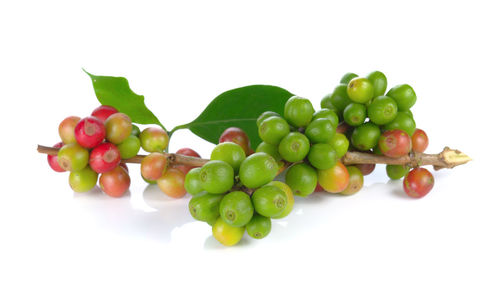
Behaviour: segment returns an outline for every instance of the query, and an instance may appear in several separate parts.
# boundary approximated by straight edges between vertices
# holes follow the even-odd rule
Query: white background
[[[2,138],[0,147],[2,155],[0,202],[0,293],[100,293],[259,292],[416,293],[500,293],[500,204],[498,188],[498,124],[497,115],[499,95],[499,19],[495,1],[353,1],[329,2],[303,1],[157,1],[117,2],[97,1],[2,1],[0,5],[0,86]],[[299,200],[289,218],[274,222],[271,234],[260,242],[247,237],[236,247],[224,248],[212,238],[209,226],[193,220],[187,210],[188,197],[176,201],[145,185],[136,166],[131,168],[132,185],[129,196],[116,200],[97,192],[74,195],[67,183],[67,174],[56,174],[48,168],[45,156],[35,153],[36,144],[52,145],[58,141],[57,124],[67,115],[87,116],[97,104],[91,84],[82,67],[95,74],[127,77],[133,90],[145,96],[147,104],[168,128],[193,120],[213,98],[225,90],[256,83],[277,85],[311,99],[317,108],[322,96],[333,89],[344,72],[351,71],[363,75],[375,69],[386,73],[390,86],[407,82],[415,88],[419,100],[413,110],[418,126],[426,130],[430,138],[429,152],[438,152],[446,145],[463,150],[475,160],[466,166],[435,173],[436,186],[428,196],[418,201],[404,197],[401,182],[389,182],[382,166],[365,180],[366,187],[353,197],[343,197],[321,194]],[[184,129],[174,135],[170,148],[193,147],[207,158],[212,147]]]

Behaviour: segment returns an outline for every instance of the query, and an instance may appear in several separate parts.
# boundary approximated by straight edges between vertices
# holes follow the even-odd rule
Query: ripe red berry
[[[419,198],[423,197],[428,194],[433,187],[434,183],[434,179],[432,174],[428,170],[424,168],[415,168],[406,175],[403,182],[403,186],[405,191],[407,195],[413,198]]]
[[[102,121],[94,117],[87,117],[80,120],[77,124],[75,128],[75,137],[78,144],[86,148],[92,148],[96,146],[101,143],[104,139],[106,135],[105,129],[104,125]]]
[[[237,144],[241,146],[245,152],[247,156],[253,153],[253,151],[251,148],[249,139],[247,135],[242,129],[235,127],[230,127],[225,130],[221,135],[219,139],[219,143],[228,142],[232,142]]]
[[[112,170],[120,164],[121,159],[119,149],[114,145],[110,143],[102,143],[93,149],[90,154],[89,164],[93,170],[99,173],[104,173]]]
[[[130,185],[130,178],[127,172],[121,166],[117,166],[112,170],[102,174],[99,180],[99,184],[102,190],[108,195],[114,197],[121,197],[129,189]]]
[[[413,151],[421,153],[425,151],[428,146],[429,142],[428,136],[427,135],[424,131],[420,129],[416,129],[412,137],[412,145]]]
[[[197,152],[192,149],[188,148],[181,148],[175,153],[178,154],[201,158],[201,157]],[[180,170],[185,174],[186,174],[192,169],[196,167],[192,166],[182,165],[178,165],[174,167]]]
[[[61,139],[64,144],[76,143],[75,134],[75,127],[80,120],[80,118],[75,116],[72,116],[65,118],[59,125],[58,131]]]
[[[374,170],[376,166],[375,164],[357,164],[356,167],[358,167],[364,177],[365,176],[371,174]]]
[[[115,108],[111,106],[105,105],[101,105],[94,110],[91,115],[94,117],[98,118],[100,120],[104,123],[109,116],[115,113],[118,113],[118,110]]]
[[[58,155],[47,155],[47,159],[48,163],[53,170],[57,172],[65,172],[65,171],[59,164],[57,160]],[[55,148],[60,148],[64,145],[63,144],[61,141],[53,146]]]
[[[378,144],[381,152],[386,156],[395,158],[400,157],[406,155],[410,152],[411,148],[411,139],[409,135],[405,132],[401,130],[390,130],[383,133],[380,137]]]

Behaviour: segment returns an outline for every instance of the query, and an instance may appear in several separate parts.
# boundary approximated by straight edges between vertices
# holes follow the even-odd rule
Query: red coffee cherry
[[[379,139],[378,145],[382,153],[386,156],[395,158],[400,157],[406,155],[410,152],[411,148],[411,140],[409,135],[405,132],[401,130],[394,130],[387,131],[382,134]]]
[[[102,190],[108,195],[112,197],[119,197],[123,196],[130,186],[130,178],[127,172],[121,166],[117,166],[112,170],[102,174],[99,179],[99,184]]]
[[[197,152],[192,149],[188,148],[181,148],[175,153],[178,154],[201,158],[201,157]],[[185,174],[187,174],[191,169],[195,168],[194,166],[178,165],[174,167],[180,170]]]
[[[219,143],[228,142],[232,142],[237,144],[241,146],[245,152],[247,156],[253,153],[253,151],[250,146],[250,141],[247,134],[241,129],[236,127],[230,127],[225,130],[221,135],[219,139]]]
[[[65,172],[65,171],[59,164],[57,160],[57,155],[47,155],[47,160],[49,165],[54,171],[59,172]],[[60,148],[64,145],[63,144],[61,141],[53,146],[55,148]]]
[[[117,147],[110,143],[102,143],[93,149],[90,154],[89,164],[93,170],[99,173],[104,173],[112,170],[117,167],[120,163],[121,158],[120,153]]]
[[[118,113],[118,110],[115,108],[111,106],[105,105],[101,105],[94,110],[91,115],[94,117],[98,118],[100,120],[104,123],[109,116],[115,113]]]
[[[92,148],[96,146],[101,143],[104,139],[106,135],[105,127],[102,121],[94,117],[87,117],[80,120],[77,124],[75,128],[75,138],[79,145],[86,148]]]
[[[427,134],[422,130],[420,129],[416,129],[412,137],[412,147],[413,151],[423,153],[426,149],[428,147],[429,141]]]
[[[433,187],[434,183],[434,179],[432,174],[428,170],[424,168],[415,168],[406,175],[403,182],[403,186],[405,191],[407,195],[413,198],[421,198],[428,194]]]

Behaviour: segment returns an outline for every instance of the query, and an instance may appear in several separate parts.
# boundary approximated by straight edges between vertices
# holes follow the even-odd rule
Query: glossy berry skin
[[[357,164],[356,166],[361,172],[364,176],[371,174],[374,170],[376,166],[375,164]]]
[[[179,198],[183,197],[186,193],[186,189],[184,188],[185,180],[185,174],[177,168],[172,167],[168,167],[165,171],[163,175],[157,180],[157,184],[161,191],[167,195],[173,198]]]
[[[406,166],[396,165],[387,165],[386,168],[386,172],[389,178],[393,180],[398,180],[404,177],[409,173],[410,169],[410,168]]]
[[[112,115],[113,114],[118,113],[118,110],[115,108],[111,106],[105,105],[101,105],[94,110],[91,115],[104,123],[108,117]]]
[[[372,83],[374,90],[374,97],[383,96],[387,88],[387,80],[386,75],[379,71],[374,71],[370,73],[369,73],[366,78]]]
[[[318,169],[328,169],[334,166],[337,160],[336,153],[334,147],[329,144],[323,143],[319,143],[311,146],[309,153],[307,157],[312,166]]]
[[[340,79],[340,83],[343,84],[347,84],[353,79],[358,77],[358,75],[354,73],[349,72],[345,74],[344,74],[342,78]]]
[[[381,133],[379,127],[371,122],[367,122],[362,125],[355,128],[352,134],[351,139],[352,145],[357,149],[363,151],[367,151],[371,149],[377,145]]]
[[[422,153],[427,149],[429,142],[428,136],[427,135],[424,131],[420,129],[416,129],[413,135],[412,136],[412,147],[413,151]]]
[[[333,193],[339,193],[346,189],[349,183],[349,173],[346,167],[341,163],[337,162],[335,166],[327,170],[318,170],[318,182],[323,189],[328,192]]]
[[[411,139],[409,135],[405,132],[401,130],[389,130],[391,131],[386,131],[380,136],[378,144],[380,150],[384,155],[389,157],[396,158],[406,155],[410,152],[411,148]]]
[[[147,155],[141,162],[141,174],[144,179],[148,181],[155,181],[159,179],[163,174],[168,165],[167,158],[164,154],[155,152]]]
[[[416,130],[416,126],[415,122],[411,116],[406,113],[402,112],[398,112],[396,116],[393,121],[383,127],[386,130],[393,130],[397,129],[405,131],[408,135],[412,136]]]
[[[132,124],[130,118],[126,114],[122,113],[115,113],[108,117],[104,123],[106,131],[106,139],[110,142],[114,144],[120,144],[131,135],[132,129]]]
[[[254,212],[253,204],[248,194],[240,191],[235,191],[225,195],[220,203],[219,210],[220,217],[228,224],[235,227],[240,227],[244,226],[252,219]]]
[[[251,155],[244,160],[240,166],[239,175],[241,183],[245,186],[249,188],[257,188],[270,182],[275,178],[278,172],[279,168],[278,164],[273,157],[265,153],[258,152]]]
[[[286,184],[282,182],[278,181],[273,181],[266,185],[273,186],[274,186],[280,189],[286,194],[287,198],[287,204],[284,210],[278,215],[273,217],[275,219],[280,219],[285,217],[290,214],[293,208],[295,202],[293,193],[290,187]]]
[[[349,141],[345,135],[341,133],[336,133],[332,139],[328,142],[334,149],[336,153],[336,157],[338,158],[342,158],[347,152],[349,147]]]
[[[148,127],[142,131],[139,137],[141,141],[141,145],[144,150],[148,152],[161,152],[167,148],[169,141],[169,137],[167,133],[163,129],[155,127]]]
[[[190,194],[194,196],[203,191],[202,182],[201,184],[200,175],[201,169],[202,168],[198,167],[192,169],[186,174],[184,182],[184,187],[186,191]]]
[[[265,142],[261,142],[256,149],[256,152],[262,152],[271,155],[277,162],[281,160],[283,159],[279,153],[278,146],[269,144]]]
[[[280,188],[273,186],[266,185],[256,190],[252,195],[252,201],[255,211],[261,215],[268,217],[278,216],[282,213],[285,208],[287,204],[287,196]]]
[[[285,181],[288,186],[292,189],[294,195],[305,197],[313,193],[316,187],[318,179],[317,173],[315,169],[305,163],[299,163],[301,164],[296,164],[289,168],[285,176]]]
[[[197,152],[190,148],[182,148],[178,150],[177,149],[176,154],[179,154],[188,156],[201,158],[201,157]],[[178,165],[175,167],[182,171],[186,174],[192,169],[196,167],[184,165]]]
[[[336,86],[331,96],[331,103],[335,108],[337,112],[337,115],[341,116],[342,115],[345,108],[352,102],[347,93],[347,86],[346,84],[343,84]]]
[[[135,136],[131,135],[116,147],[120,150],[120,155],[122,159],[128,159],[133,157],[137,155],[141,147],[141,144],[139,138]]]
[[[108,195],[112,197],[119,197],[123,196],[130,186],[130,178],[128,173],[121,166],[117,166],[116,168],[108,172],[101,174],[99,180],[100,188]]]
[[[81,170],[87,166],[89,158],[89,154],[88,150],[82,147],[76,143],[71,143],[63,146],[59,149],[57,157],[57,162],[61,168],[67,171],[77,171]]]
[[[206,192],[202,192],[193,197],[189,202],[189,209],[190,213],[194,219],[201,221],[207,222],[208,224],[213,225],[219,217],[219,209],[220,203],[224,196],[220,194],[211,194]]]
[[[413,198],[421,198],[428,194],[434,185],[434,178],[432,174],[428,170],[424,168],[415,168],[407,174],[403,182],[403,186],[405,191],[407,195]]]
[[[132,124],[132,128],[131,135],[134,136],[139,137],[141,132],[138,126],[134,124]]]
[[[238,173],[240,165],[246,157],[245,152],[241,146],[235,143],[229,142],[225,142],[223,143],[219,143],[212,151],[210,158],[212,160],[220,160],[228,163],[233,169],[235,173]]]
[[[351,126],[358,126],[362,124],[365,120],[367,116],[366,111],[366,106],[362,104],[358,103],[350,103],[344,110],[343,116],[346,123],[350,125]]]
[[[278,148],[279,152],[283,159],[289,162],[295,162],[303,160],[307,155],[309,153],[310,145],[309,139],[303,134],[298,132],[292,132],[284,137],[280,143]]]
[[[70,173],[69,180],[70,187],[76,192],[81,193],[86,192],[94,188],[97,182],[98,178],[98,174],[89,167],[88,166],[83,169],[79,171],[75,171]]]
[[[117,167],[120,163],[121,159],[120,152],[117,147],[113,144],[109,143],[103,143],[93,149],[90,154],[89,164],[92,169],[98,173],[104,173],[112,170]]]
[[[313,115],[312,121],[322,118],[327,119],[330,121],[333,126],[334,130],[335,128],[336,130],[339,123],[339,119],[338,116],[334,110],[332,109],[323,109],[316,111]]]
[[[329,119],[323,118],[318,118],[310,123],[305,130],[305,134],[309,140],[313,143],[325,143],[329,141],[336,133],[336,129],[333,125]]]
[[[257,127],[258,128],[259,128],[261,123],[268,118],[273,117],[279,117],[281,116],[277,113],[272,111],[265,111],[258,117],[256,121]]]
[[[366,78],[357,77],[351,80],[347,87],[347,93],[350,99],[354,102],[363,104],[369,102],[374,96],[374,88],[371,82]]]
[[[286,120],[280,117],[273,116],[264,120],[260,125],[258,129],[259,137],[265,142],[274,145],[278,145],[282,138],[290,132],[290,128]]]
[[[345,168],[347,168],[349,175],[349,182],[347,187],[339,194],[344,195],[352,195],[356,193],[360,190],[362,189],[364,181],[364,177],[361,171],[355,166],[349,166]]]
[[[226,223],[223,219],[219,217],[213,225],[212,228],[212,233],[215,239],[225,246],[232,246],[238,243],[242,238],[245,232],[245,227],[234,227]]]
[[[306,127],[311,121],[314,113],[314,109],[311,103],[308,99],[296,96],[292,96],[286,103],[284,109],[284,118],[293,126],[298,128],[301,127]]]
[[[75,127],[75,138],[78,144],[79,144],[83,147],[88,148],[93,148],[101,143],[104,139],[106,135],[104,125],[102,121],[94,117],[87,117],[80,120]]]
[[[221,135],[219,139],[219,143],[230,142],[235,143],[242,147],[248,157],[253,152],[250,145],[250,141],[247,134],[241,129],[236,127],[231,127],[227,129],[221,134]]]
[[[368,107],[368,116],[372,122],[378,125],[382,125],[387,124],[394,120],[397,114],[398,110],[397,104],[392,98],[385,96],[379,96],[374,99]]]
[[[76,143],[75,132],[75,128],[78,123],[80,120],[80,118],[76,116],[71,116],[66,118],[59,124],[59,126],[58,130],[61,139],[64,144]]]
[[[65,172],[65,171],[59,164],[57,160],[57,155],[47,155],[47,160],[50,167],[56,172]],[[61,141],[53,146],[55,148],[60,148],[64,145],[63,144]]]
[[[233,187],[234,181],[234,172],[232,167],[227,163],[223,161],[216,160],[212,160],[205,164],[201,169],[200,174],[200,178],[202,185],[203,190],[213,194],[220,194],[224,193],[228,191]]]
[[[325,109],[329,109],[335,111],[333,112],[337,113],[337,110],[335,106],[333,105],[332,100],[332,93],[328,93],[321,99],[320,104],[321,108]]]
[[[406,84],[401,84],[403,85],[399,85],[395,86],[388,91],[386,95],[394,99],[396,102],[400,111],[409,110],[415,103],[417,99],[415,92],[412,87]]]
[[[254,214],[254,215],[250,221],[246,226],[246,230],[249,236],[255,239],[261,239],[265,237],[270,233],[272,225],[271,222],[270,218],[258,214]]]

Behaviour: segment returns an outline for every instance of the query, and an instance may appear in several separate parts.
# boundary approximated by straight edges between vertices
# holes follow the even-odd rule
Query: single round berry
[[[163,175],[157,180],[157,184],[161,191],[168,196],[175,198],[179,198],[183,197],[186,193],[186,189],[184,188],[185,178],[185,174],[178,169],[173,167],[168,167],[165,171]]]
[[[245,231],[245,227],[234,227],[226,223],[223,219],[219,217],[213,225],[212,228],[212,233],[215,239],[225,246],[232,246],[236,244],[241,240],[243,236]]]
[[[314,109],[311,103],[308,99],[296,96],[293,96],[286,102],[284,110],[284,117],[292,126],[297,127],[306,127],[311,121],[314,113]]]
[[[220,204],[219,210],[220,216],[225,222],[232,226],[236,227],[240,227],[244,226],[251,220],[254,213],[254,209],[249,195],[243,192],[239,191],[235,191],[225,195]]]
[[[179,154],[188,156],[201,158],[201,157],[197,152],[190,148],[182,148],[177,151],[176,150],[176,154]],[[177,165],[176,168],[180,170],[185,174],[187,174],[191,169],[195,168],[194,166],[182,165]]]
[[[202,192],[192,198],[189,202],[189,209],[190,213],[194,219],[201,221],[206,222],[212,226],[219,217],[219,209],[220,203],[224,196],[219,194],[211,194],[206,192]]]
[[[371,149],[377,145],[381,133],[379,127],[371,122],[367,122],[362,125],[355,128],[353,132],[351,137],[351,141],[354,147],[359,150],[366,151]]]
[[[202,185],[203,189],[208,192],[214,194],[219,194],[224,193],[228,191],[233,187],[234,181],[234,171],[232,167],[226,162],[217,160],[213,160],[205,164],[201,169],[200,174],[200,178]]]
[[[272,156],[265,153],[258,152],[251,155],[244,160],[240,166],[239,176],[241,183],[245,186],[249,188],[257,188],[268,183],[274,179],[278,172],[279,168],[277,163]]]
[[[247,134],[241,129],[236,127],[231,127],[227,129],[221,134],[221,135],[219,139],[219,143],[230,142],[235,143],[242,147],[245,152],[247,156],[253,153],[250,145],[250,141]]]
[[[200,179],[201,168],[199,166],[198,168],[194,168],[192,169],[186,174],[184,182],[184,187],[186,191],[190,194],[194,196],[203,191],[202,183]]]
[[[320,104],[321,108],[326,109],[330,109],[337,113],[337,109],[336,108],[333,104],[332,97],[332,93],[328,93],[322,98]]]
[[[273,217],[275,219],[280,219],[285,217],[290,214],[293,208],[295,202],[293,193],[290,187],[286,184],[282,182],[278,181],[273,181],[266,185],[273,186],[274,186],[280,189],[286,194],[287,198],[287,204],[284,210],[278,215]]]
[[[387,165],[386,168],[386,172],[389,178],[393,180],[398,180],[406,176],[410,170],[410,168],[406,166],[398,165]]]
[[[133,157],[137,155],[141,147],[141,143],[138,137],[131,135],[121,143],[117,146],[120,152],[121,158],[124,159],[128,159]]]
[[[285,181],[288,186],[292,189],[294,195],[305,197],[313,193],[316,187],[318,179],[317,173],[315,169],[305,163],[302,163],[294,165],[288,169],[285,177]]]
[[[163,174],[166,168],[168,163],[167,158],[164,154],[155,152],[148,155],[141,161],[141,174],[144,179],[150,181],[155,181],[159,179]]]
[[[132,131],[132,124],[130,118],[126,114],[122,113],[115,113],[108,117],[104,123],[106,131],[106,139],[110,142],[114,144],[119,144],[129,137]]]
[[[341,192],[346,189],[349,183],[349,173],[346,167],[341,163],[337,162],[335,166],[329,169],[325,170],[318,170],[318,182],[325,191],[332,193],[337,193]]]
[[[369,102],[374,96],[374,88],[371,82],[366,78],[357,77],[357,78],[352,79],[349,83],[347,87],[347,93],[350,99],[354,102],[363,104]]]
[[[82,147],[76,143],[71,143],[63,146],[59,149],[57,159],[59,166],[63,169],[67,171],[77,171],[81,170],[87,166],[89,158],[89,154],[88,150]]]
[[[289,162],[297,162],[303,160],[307,155],[309,151],[310,147],[310,143],[308,138],[304,134],[297,132],[292,132],[285,136],[282,140],[279,145],[279,152],[283,159]]]
[[[93,148],[101,143],[104,139],[106,135],[104,125],[102,121],[94,117],[87,117],[80,120],[75,127],[75,138],[78,144],[79,144],[83,147],[88,148]]]
[[[121,157],[119,149],[114,145],[110,143],[102,143],[93,149],[90,154],[89,164],[92,169],[98,173],[104,173],[112,170],[120,164]]]
[[[334,166],[337,160],[335,149],[329,144],[323,143],[319,143],[311,146],[308,156],[308,159],[312,166],[318,169],[328,169]]]
[[[287,204],[287,197],[285,193],[279,188],[274,186],[266,185],[256,190],[252,195],[252,201],[255,211],[261,215],[269,217],[279,216],[284,210]]]
[[[396,158],[406,155],[410,152],[411,148],[411,139],[407,133],[401,130],[391,130],[383,133],[380,137],[378,144],[380,150],[384,155],[389,157]]]
[[[354,73],[349,72],[345,74],[344,74],[342,78],[340,79],[340,83],[343,84],[347,84],[353,79],[358,77],[358,75]]]
[[[111,106],[105,105],[101,105],[94,110],[91,115],[104,123],[108,117],[112,115],[113,114],[118,113],[118,110],[115,108]]]
[[[130,186],[130,178],[128,173],[121,166],[117,166],[116,168],[108,172],[101,174],[99,181],[100,186],[103,191],[108,195],[114,197],[119,197],[123,196]]]
[[[427,135],[424,131],[420,129],[416,129],[413,135],[412,136],[412,149],[413,151],[422,153],[427,149],[429,142],[428,136]]]
[[[58,156],[56,155],[47,155],[47,160],[49,165],[54,171],[59,172],[63,172],[65,171],[59,164],[57,160]],[[60,148],[64,145],[63,144],[61,141],[53,146],[55,148]]]
[[[220,160],[225,162],[229,164],[233,169],[235,173],[238,173],[241,164],[246,157],[245,152],[241,146],[235,143],[229,142],[225,142],[223,143],[219,143],[212,151],[210,159],[213,160]]]
[[[405,113],[411,117],[412,119],[414,118],[413,115],[412,111],[408,109],[409,110],[399,110],[399,112],[401,112]]]
[[[379,96],[374,98],[372,102],[368,107],[368,116],[372,122],[378,125],[382,125],[387,124],[394,120],[397,114],[398,110],[396,102],[391,98],[387,96]]]
[[[274,145],[278,145],[282,138],[290,132],[290,128],[286,120],[280,117],[273,116],[273,117],[268,118],[261,123],[258,130],[259,136],[264,142]]]
[[[365,120],[367,116],[366,111],[367,113],[366,107],[365,105],[358,103],[351,103],[344,109],[343,116],[345,122],[351,126],[358,126],[362,124]]]
[[[134,124],[132,124],[132,128],[131,135],[134,136],[139,137],[141,132],[138,126]]]
[[[255,239],[261,239],[267,236],[270,232],[272,227],[270,218],[257,214],[255,214],[250,221],[246,226],[246,230],[249,236]]]
[[[374,170],[376,166],[375,164],[356,164],[356,166],[361,172],[364,176],[371,174]]]
[[[66,118],[59,124],[59,126],[58,130],[61,139],[64,144],[76,143],[75,132],[75,128],[78,123],[80,120],[80,118],[76,116],[71,116]]]
[[[258,128],[259,128],[261,123],[268,118],[273,117],[280,117],[280,114],[277,113],[272,111],[265,111],[258,117],[256,121],[257,127]]]
[[[411,108],[415,103],[417,98],[415,92],[412,87],[406,84],[401,84],[403,85],[399,85],[395,86],[388,91],[386,95],[394,99],[396,102],[400,111],[407,110]]]
[[[387,79],[385,75],[382,72],[378,71],[373,71],[367,75],[367,79],[372,83],[374,90],[374,97],[378,97],[379,96],[384,95],[385,92],[387,88]]]
[[[150,127],[143,130],[140,135],[141,145],[144,150],[148,152],[162,152],[168,145],[169,141],[169,137],[167,133],[163,129],[155,127]]]
[[[349,175],[349,181],[348,186],[339,194],[346,195],[352,195],[358,192],[363,186],[364,178],[362,172],[357,167],[353,166],[349,166],[345,168],[347,168]]]
[[[336,133],[336,129],[333,125],[329,119],[323,118],[318,118],[310,123],[305,130],[305,134],[309,140],[313,143],[325,143],[329,141]]]
[[[398,112],[396,116],[393,121],[386,125],[384,127],[385,130],[393,130],[397,129],[405,131],[408,135],[412,136],[416,130],[416,126],[415,122],[411,116],[406,113],[402,112]]]
[[[334,129],[337,129],[337,127],[339,123],[339,118],[335,111],[332,109],[323,109],[316,111],[313,115],[313,121],[320,118],[329,119],[332,124]]]
[[[432,174],[428,170],[424,168],[415,168],[407,174],[403,182],[403,186],[405,191],[407,195],[413,198],[419,198],[423,197],[428,194],[434,185],[434,178]]]
[[[256,149],[256,152],[262,152],[271,155],[277,162],[281,160],[283,159],[279,153],[278,146],[269,144],[265,142],[261,142]]]
[[[334,136],[328,143],[329,144],[334,148],[336,155],[337,158],[341,158],[347,153],[349,146],[349,141],[345,135],[341,133],[336,133]]]
[[[347,93],[347,85],[345,84],[341,84],[336,87],[333,92],[331,96],[331,102],[335,108],[337,112],[337,115],[341,116],[342,115],[345,108],[352,102]]]
[[[78,171],[74,171],[70,173],[69,178],[69,183],[72,189],[76,192],[81,193],[86,192],[90,190],[95,187],[98,178],[98,174],[89,167],[88,166],[83,169]]]

